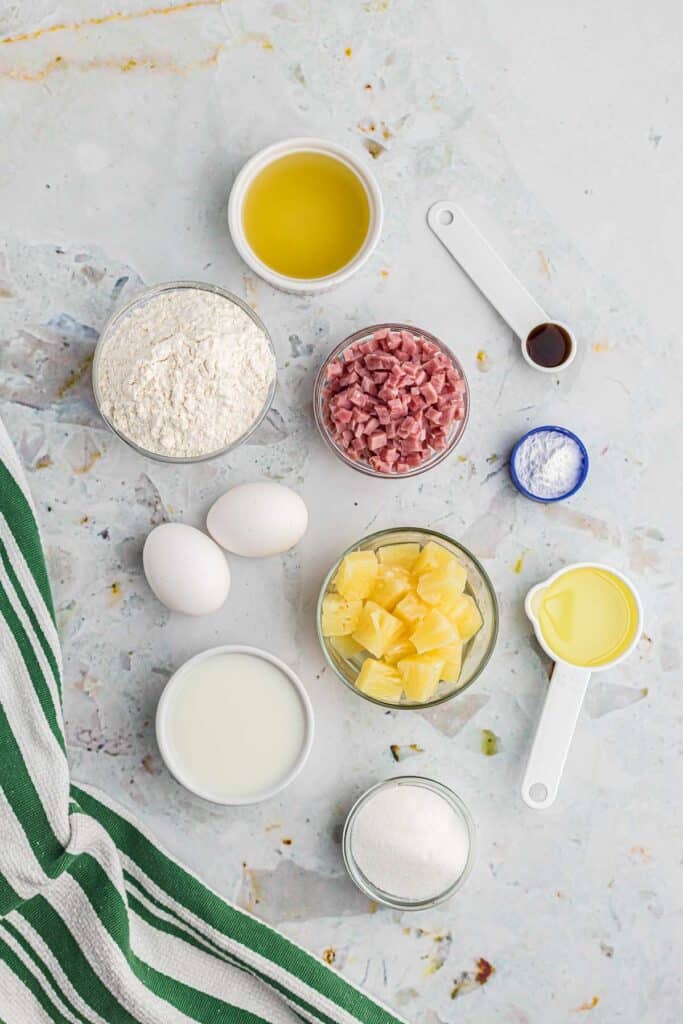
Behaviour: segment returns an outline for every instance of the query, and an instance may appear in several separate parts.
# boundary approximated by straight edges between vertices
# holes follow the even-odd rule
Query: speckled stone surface
[[[117,798],[219,891],[267,919],[416,1022],[677,1022],[683,1010],[680,964],[682,847],[680,654],[680,342],[677,333],[683,103],[676,41],[683,25],[679,6],[606,5],[510,5],[501,0],[194,1],[150,10],[139,0],[28,0],[0,8],[1,159],[0,348],[2,414],[28,470],[47,549],[65,658],[65,709],[72,772]],[[278,352],[280,389],[266,427],[239,454],[203,466],[174,468],[143,460],[104,429],[91,398],[89,362],[98,333],[111,310],[148,284],[181,277],[217,282],[247,298],[269,326]],[[340,550],[372,529],[404,524],[433,525],[464,542],[483,560],[499,592],[502,622],[497,652],[480,682],[436,714],[384,713],[355,698],[323,668],[312,612],[321,578]],[[162,767],[152,731],[155,703],[172,669],[207,645],[232,641],[266,645],[298,668],[316,709],[318,737],[308,768],[288,791],[265,805],[231,810],[209,806],[180,789]],[[462,445],[441,467],[411,482],[372,481],[343,467],[322,447],[311,417],[311,381],[326,351],[352,329],[385,319],[405,319],[436,332],[453,346],[470,376],[473,413]],[[293,134],[321,134],[343,142],[374,167],[388,211],[382,244],[364,271],[340,290],[311,299],[279,294],[249,274],[232,248],[225,226],[227,188],[244,159],[263,144]],[[630,662],[593,680],[555,807],[533,813],[519,799],[519,781],[549,670],[521,610],[526,588],[570,560],[605,560],[634,576],[646,605],[645,635]],[[470,807],[479,829],[479,857],[471,880],[451,904],[413,917],[371,907],[343,874],[338,839],[346,810],[367,785],[398,772],[426,774],[452,785]],[[310,530],[296,551],[264,562],[232,560],[233,590],[222,612],[195,622],[168,613],[147,590],[139,559],[150,526],[171,519],[200,525],[212,500],[232,483],[259,478],[283,480],[302,493],[310,509]],[[458,198],[549,312],[573,325],[581,346],[575,364],[562,378],[532,373],[522,360],[510,332],[455,266],[424,224],[431,200]],[[517,496],[507,476],[506,453],[523,430],[549,421],[572,427],[587,441],[593,465],[585,488],[567,504],[541,508]],[[498,738],[494,757],[481,752],[485,729]]]

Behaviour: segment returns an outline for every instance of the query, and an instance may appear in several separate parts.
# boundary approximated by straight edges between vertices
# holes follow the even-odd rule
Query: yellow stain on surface
[[[53,461],[49,454],[41,456],[36,462],[35,467],[38,471],[39,470],[48,468],[53,465]]]
[[[179,74],[184,74],[214,66],[224,48],[224,44],[220,44],[206,57],[186,65],[178,65],[171,61],[164,61],[153,58],[130,58],[118,61],[110,59],[94,58],[88,61],[71,61],[61,56],[53,58],[40,68],[33,71],[18,69],[0,71],[0,78],[31,83],[43,81],[55,71],[68,68],[85,72],[107,69],[123,72],[129,72],[133,70],[145,70]]]
[[[577,1012],[593,1010],[598,1004],[599,1002],[599,997],[595,994],[589,1002],[585,1002],[576,1008]]]
[[[60,387],[57,392],[57,397],[61,399],[82,379],[89,370],[93,360],[93,354],[90,354],[76,369],[71,372],[65,381]]]
[[[523,553],[516,561],[514,567],[514,572],[519,575],[522,571],[524,562],[525,554],[527,553]]]
[[[114,581],[109,588],[109,598],[108,603],[110,607],[112,607],[119,603],[123,595],[122,587],[118,581]]]
[[[351,58],[353,53],[352,47],[348,46],[344,49],[344,54],[346,58]]]
[[[199,8],[210,7],[220,7],[223,0],[189,0],[181,4],[158,7],[152,7],[136,12],[113,12],[101,16],[88,18],[78,22],[60,23],[9,37],[0,40],[0,45],[8,45],[35,40],[48,35],[63,32],[77,32],[89,27],[97,27],[116,22],[127,22],[149,17],[164,16],[176,14]]]
[[[74,468],[74,472],[78,475],[84,475],[88,473],[102,456],[102,454],[99,450],[93,449],[87,456],[85,462],[80,466]]]
[[[549,279],[552,275],[552,267],[550,262],[548,258],[545,253],[541,250],[539,250],[538,253],[541,271]]]
[[[484,372],[488,370],[489,357],[486,351],[481,349],[476,353],[477,367],[480,371]]]
[[[607,341],[599,341],[593,344],[592,348],[595,353],[605,353],[611,351],[611,347]]]
[[[389,277],[390,272],[388,269],[384,268],[380,270],[380,276],[385,279]]]

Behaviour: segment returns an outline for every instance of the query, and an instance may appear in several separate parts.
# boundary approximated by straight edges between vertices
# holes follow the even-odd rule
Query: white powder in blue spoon
[[[534,496],[547,499],[561,497],[570,492],[579,482],[583,467],[583,456],[580,448],[572,437],[553,430],[547,430],[532,434],[525,439],[517,450],[514,459],[514,469],[521,485]]]

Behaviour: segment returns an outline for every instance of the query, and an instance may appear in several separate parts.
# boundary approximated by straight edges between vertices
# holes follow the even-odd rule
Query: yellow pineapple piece
[[[442,568],[452,563],[459,564],[453,555],[445,548],[442,545],[430,540],[423,547],[412,569],[415,574],[420,575],[438,568]]]
[[[416,649],[420,653],[455,644],[459,639],[459,633],[457,627],[441,612],[434,607],[417,624],[410,638]]]
[[[454,562],[445,566],[426,572],[418,577],[417,590],[419,597],[429,605],[437,606],[446,614],[452,608],[463,591],[466,583],[467,573],[465,568]]]
[[[322,606],[322,619],[321,628],[324,636],[345,636],[352,633],[356,627],[362,610],[362,600],[348,600],[338,594],[331,593],[324,596]]]
[[[375,583],[368,598],[391,612],[397,602],[411,589],[412,578],[409,572],[400,566],[380,564]]]
[[[473,597],[468,594],[461,594],[453,609],[449,611],[449,618],[456,626],[461,637],[464,642],[468,640],[476,634],[483,624],[481,613]]]
[[[377,553],[381,564],[389,565],[400,566],[408,571],[412,570],[414,564],[420,553],[420,543],[404,542],[384,546],[378,549]]]
[[[440,678],[444,681],[450,683],[457,683],[460,676],[462,664],[462,652],[463,644],[461,640],[458,642],[445,647],[438,648],[422,656],[433,658],[442,662],[441,674]]]
[[[364,605],[357,626],[352,635],[354,640],[359,643],[368,651],[377,658],[381,658],[387,649],[403,633],[404,625],[402,621],[374,602],[367,600]]]
[[[393,610],[394,614],[410,625],[419,621],[429,610],[429,606],[422,602],[415,591],[409,591],[397,604]]]
[[[390,665],[396,665],[400,659],[416,654],[414,646],[407,637],[407,629],[404,627],[405,632],[398,637],[385,651],[382,660]]]
[[[367,658],[363,663],[355,684],[360,691],[379,700],[395,703],[400,702],[403,688],[401,677],[397,669],[373,658]]]
[[[368,597],[374,585],[378,570],[378,563],[374,551],[364,550],[352,552],[345,556],[341,563],[333,582],[337,590],[341,595],[349,600],[363,599]]]
[[[444,663],[443,659],[436,658],[433,654],[423,654],[404,658],[397,663],[406,697],[410,700],[420,703],[428,701],[434,694],[438,687]]]
[[[351,636],[345,635],[340,636],[335,636],[331,637],[330,642],[336,651],[344,658],[351,659],[362,653],[363,649],[361,645],[356,642]]]

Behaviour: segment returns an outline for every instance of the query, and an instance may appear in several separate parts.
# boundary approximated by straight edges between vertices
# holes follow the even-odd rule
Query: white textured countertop
[[[192,2],[146,10],[144,0],[31,0],[0,9],[1,160],[0,341],[2,414],[26,465],[42,524],[65,654],[65,706],[72,771],[122,802],[217,889],[267,919],[420,1024],[460,1020],[520,1024],[588,1020],[679,1024],[683,1003],[680,969],[681,901],[681,727],[679,625],[680,417],[679,297],[683,99],[679,47],[683,16],[676,4],[554,4],[420,0]],[[140,459],[102,427],[90,396],[89,357],[107,314],[144,285],[177,278],[212,280],[239,293],[256,308],[274,335],[281,385],[268,425],[239,454],[204,466],[172,468]],[[500,595],[501,629],[496,655],[477,685],[436,713],[386,713],[360,701],[324,669],[314,630],[313,605],[322,576],[342,548],[373,529],[404,524],[433,525],[468,545],[483,561]],[[182,791],[162,768],[152,731],[156,700],[173,667],[206,646],[231,640],[267,646],[299,669],[315,707],[319,735],[308,768],[280,798],[254,808],[216,809]],[[310,407],[312,376],[327,350],[353,329],[385,319],[409,319],[448,340],[466,367],[472,388],[472,417],[460,449],[441,467],[412,481],[373,481],[340,465],[316,437]],[[250,153],[275,139],[294,134],[329,135],[371,162],[384,193],[387,215],[383,242],[366,268],[343,289],[311,299],[280,295],[245,271],[226,234],[226,195],[235,171]],[[521,804],[519,782],[549,668],[521,611],[525,589],[567,561],[604,560],[634,576],[646,605],[645,636],[631,661],[593,680],[555,807],[539,814]],[[345,811],[364,787],[398,771],[433,776],[452,786],[468,803],[479,829],[479,859],[468,885],[449,905],[414,916],[372,908],[343,875],[338,841]],[[312,522],[304,541],[289,555],[261,562],[232,561],[233,590],[223,611],[199,622],[170,614],[153,599],[142,576],[139,551],[150,526],[169,518],[200,524],[211,501],[232,483],[263,477],[285,481],[305,496]],[[425,228],[427,205],[446,195],[460,200],[549,313],[573,325],[581,346],[575,364],[562,378],[535,374],[524,364],[509,332]],[[548,421],[572,427],[586,440],[593,464],[586,486],[572,501],[546,509],[524,501],[508,481],[505,456],[522,430]],[[498,736],[498,754],[482,755],[483,729]],[[395,765],[390,744],[411,755]]]

